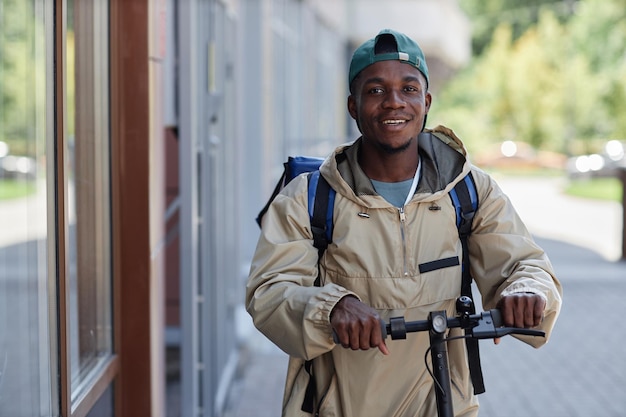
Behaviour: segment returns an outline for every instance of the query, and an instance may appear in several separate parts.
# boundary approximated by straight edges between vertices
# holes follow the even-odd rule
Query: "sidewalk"
[[[500,178],[499,182],[540,244],[547,252],[564,287],[564,304],[550,343],[536,350],[510,337],[504,338],[498,346],[489,341],[481,341],[481,355],[487,392],[478,397],[481,403],[480,417],[585,417],[592,416],[613,417],[624,416],[626,408],[626,357],[623,353],[626,337],[621,319],[615,316],[626,294],[626,262],[615,262],[621,249],[621,206],[617,204],[593,202],[567,197],[559,194],[559,180]],[[255,330],[248,339],[240,374],[233,385],[225,417],[280,417],[283,386],[287,357]],[[415,360],[423,360],[420,352]]]

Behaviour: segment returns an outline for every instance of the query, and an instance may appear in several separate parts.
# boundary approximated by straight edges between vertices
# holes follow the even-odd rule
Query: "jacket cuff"
[[[545,294],[541,292],[534,288],[527,286],[520,286],[513,288],[508,288],[502,291],[501,298],[511,295],[515,294],[526,293],[530,293],[536,295],[538,295],[542,297],[547,304],[548,300]]]
[[[361,301],[360,297],[355,293],[344,288],[331,283],[330,286],[332,287],[327,295],[326,299],[324,301],[323,306],[321,310],[320,324],[324,326],[330,326],[330,317],[333,310],[338,302],[342,299],[347,296],[353,296]]]

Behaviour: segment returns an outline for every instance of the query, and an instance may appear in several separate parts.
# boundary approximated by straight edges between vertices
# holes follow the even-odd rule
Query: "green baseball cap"
[[[429,81],[428,70],[424,54],[418,44],[406,35],[390,29],[383,29],[376,37],[365,42],[355,50],[350,64],[349,77],[349,86],[358,74],[368,66],[380,61],[391,60],[396,60],[404,62],[413,66],[419,70],[425,77],[428,87]],[[395,41],[395,52],[384,52],[376,53],[376,47],[381,39],[393,44],[392,39]]]

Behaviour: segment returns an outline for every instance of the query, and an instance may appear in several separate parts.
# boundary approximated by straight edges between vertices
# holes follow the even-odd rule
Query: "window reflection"
[[[36,415],[57,415],[52,383],[57,374],[50,362],[50,333],[55,331],[49,327],[51,317],[48,290],[49,271],[47,265],[47,196],[46,147],[47,128],[46,109],[47,75],[51,70],[46,40],[51,38],[52,28],[50,23],[51,9],[42,1],[18,1],[0,0],[0,412],[1,416],[28,417]]]
[[[72,400],[87,391],[100,366],[112,355],[112,334],[109,163],[108,1],[77,2],[66,0],[67,26],[64,60],[66,75],[63,92],[67,107],[54,109],[52,90],[54,71],[53,50],[54,45],[53,2],[42,0],[0,0],[0,416],[59,415],[58,348],[67,346],[57,339],[56,311],[63,322],[69,317],[67,347],[69,351]],[[55,162],[52,150],[55,142],[53,114],[58,122],[64,121],[65,135],[56,138],[63,150],[63,159]],[[56,310],[58,283],[67,281],[69,300],[67,310]],[[48,224],[48,219],[57,219],[56,207],[65,207],[60,224]],[[55,183],[65,194],[57,196],[66,204],[55,206]],[[68,276],[56,277],[56,262],[63,264]],[[63,227],[67,241],[61,241],[51,231]],[[61,178],[55,178],[55,163],[65,164]],[[112,396],[108,394],[103,401],[112,404]]]
[[[67,0],[66,72],[66,134],[65,138],[68,239],[68,259],[70,314],[70,350],[71,390],[73,401],[85,389],[94,372],[112,354],[111,267],[110,232],[109,151],[108,8],[105,1],[89,2]]]

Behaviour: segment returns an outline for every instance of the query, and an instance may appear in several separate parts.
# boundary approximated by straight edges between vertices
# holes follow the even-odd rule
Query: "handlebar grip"
[[[511,328],[503,327],[496,330],[496,337],[500,337],[513,334],[540,337],[545,337],[545,332],[539,330],[520,328]]]
[[[384,341],[387,338],[388,334],[387,330],[387,326],[384,320],[380,319],[382,320],[379,321],[381,329],[381,334]],[[336,333],[334,329],[332,331],[333,340],[335,344],[340,344],[340,342]]]

